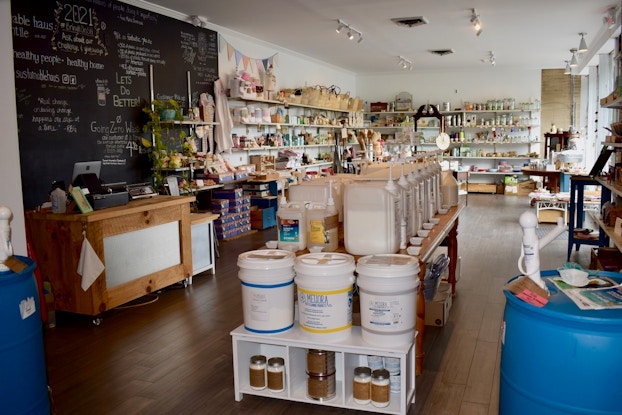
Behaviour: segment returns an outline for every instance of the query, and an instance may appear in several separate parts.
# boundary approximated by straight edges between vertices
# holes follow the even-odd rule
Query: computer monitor
[[[74,183],[76,179],[79,175],[92,173],[96,175],[98,179],[100,176],[102,161],[87,161],[85,162],[77,162],[74,164],[72,178],[71,182]]]

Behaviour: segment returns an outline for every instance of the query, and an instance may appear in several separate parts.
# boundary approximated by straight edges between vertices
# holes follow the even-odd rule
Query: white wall
[[[9,207],[13,213],[13,218],[11,222],[13,254],[27,256],[20,168],[19,148],[15,99],[14,71],[13,65],[10,0],[0,0],[0,55],[4,58],[0,58],[0,95],[3,99],[0,114],[0,125],[2,125],[0,160],[0,205]]]
[[[322,62],[295,53],[222,28],[213,27],[223,39],[247,57],[255,59],[264,59],[276,54],[274,72],[277,78],[277,88],[294,88],[317,85],[329,86],[334,85],[338,86],[343,93],[355,90],[355,74]],[[233,57],[229,60],[225,43],[221,41],[221,48],[219,52],[219,73],[222,78],[228,78],[235,72],[235,58]],[[253,76],[258,76],[258,72],[251,72]]]
[[[398,93],[404,91],[412,94],[415,107],[426,103],[437,104],[450,101],[452,108],[462,108],[463,101],[476,102],[485,102],[489,99],[510,98],[515,98],[517,103],[534,99],[540,99],[541,85],[541,70],[509,70],[484,65],[480,71],[465,71],[458,68],[454,71],[441,71],[430,73],[417,73],[407,72],[391,75],[362,75],[357,77],[356,88],[357,94],[370,102],[394,100]]]

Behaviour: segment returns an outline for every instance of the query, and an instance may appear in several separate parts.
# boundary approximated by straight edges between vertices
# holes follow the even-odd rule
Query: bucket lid
[[[383,277],[390,278],[394,277],[411,276],[419,273],[419,264],[418,259],[409,255],[397,254],[379,254],[375,255],[370,255],[363,257],[358,260],[356,269],[359,274],[367,275],[372,274],[376,277]]]
[[[347,274],[352,274],[355,268],[355,261],[352,255],[342,253],[324,252],[312,253],[302,255],[296,258],[294,268],[298,274],[318,276],[335,276]]]
[[[286,250],[278,249],[265,249],[250,251],[240,254],[238,257],[237,265],[241,268],[247,269],[266,270],[293,267],[295,259],[295,253]]]

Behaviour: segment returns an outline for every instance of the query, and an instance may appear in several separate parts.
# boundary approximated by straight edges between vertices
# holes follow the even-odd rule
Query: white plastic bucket
[[[363,340],[372,345],[381,346],[388,344],[410,344],[414,339],[415,334],[417,299],[417,291],[420,283],[418,278],[419,264],[417,259],[408,255],[394,254],[364,256],[359,259],[356,268],[358,274],[357,283],[359,289],[362,333]]]
[[[241,281],[244,322],[245,328],[249,331],[262,334],[274,334],[286,331],[293,327],[294,317],[294,270],[295,254],[288,251],[276,249],[268,249],[245,252],[239,255],[237,264],[239,268],[238,276]]]
[[[351,334],[352,317],[353,290],[355,262],[351,255],[339,253],[311,253],[297,257],[294,266],[296,274],[295,281],[297,286],[299,325],[311,337],[318,339],[331,341],[345,339]]]

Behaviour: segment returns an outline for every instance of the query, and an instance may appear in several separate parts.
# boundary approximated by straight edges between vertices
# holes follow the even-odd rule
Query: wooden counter
[[[84,214],[78,213],[56,214],[49,212],[26,212],[26,224],[29,230],[31,243],[44,279],[51,282],[57,310],[96,316],[105,311],[192,276],[192,260],[190,203],[195,200],[194,196],[160,196],[153,198],[135,200],[124,206],[111,207]],[[81,287],[81,277],[77,271],[83,239],[82,231],[105,266],[105,270],[85,292]]]

